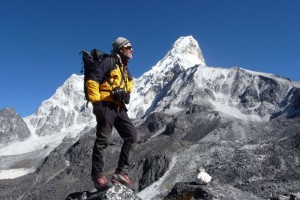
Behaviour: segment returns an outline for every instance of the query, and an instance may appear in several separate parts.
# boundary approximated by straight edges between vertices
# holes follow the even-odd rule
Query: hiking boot
[[[125,174],[115,173],[112,178],[112,182],[115,183],[119,183],[124,185],[130,188],[132,187],[132,183],[129,178],[127,174]]]
[[[112,186],[111,182],[106,179],[106,176],[103,175],[99,177],[94,183],[95,188],[99,191],[103,191],[109,189],[111,186],[112,188]]]

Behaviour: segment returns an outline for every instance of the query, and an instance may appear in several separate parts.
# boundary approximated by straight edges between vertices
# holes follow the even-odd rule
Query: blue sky
[[[294,0],[171,0],[154,0],[150,1],[130,0],[101,1],[97,0],[65,0],[61,1],[31,0],[21,1],[12,0],[0,2],[0,36],[1,74],[0,109],[12,107],[23,117],[34,113],[43,101],[51,97],[59,86],[73,74],[80,74],[81,64],[80,50],[90,50],[95,47],[110,53],[112,41],[119,36],[125,37],[132,41],[134,53],[129,66],[134,77],[138,77],[148,70],[164,57],[173,44],[179,37],[192,35],[198,42],[203,53],[207,66],[230,67],[237,66],[255,71],[270,73],[300,81],[300,69],[298,60],[300,56],[300,0]]]

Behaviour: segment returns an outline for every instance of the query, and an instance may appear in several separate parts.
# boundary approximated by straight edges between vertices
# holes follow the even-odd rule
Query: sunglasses
[[[123,48],[130,50],[132,50],[132,46],[124,46]]]

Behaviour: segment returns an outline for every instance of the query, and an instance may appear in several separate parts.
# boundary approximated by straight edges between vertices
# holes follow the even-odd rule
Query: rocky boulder
[[[106,191],[100,192],[88,192],[90,191],[80,192],[74,193],[69,195],[66,200],[142,200],[137,196],[136,196],[134,192],[130,189],[123,185],[119,184],[114,184],[113,187],[112,187]]]

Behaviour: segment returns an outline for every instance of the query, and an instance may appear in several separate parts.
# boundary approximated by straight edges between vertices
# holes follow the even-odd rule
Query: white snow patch
[[[161,193],[165,191],[163,191],[164,188],[162,184],[166,177],[168,177],[170,172],[175,165],[175,164],[177,161],[177,156],[174,156],[171,161],[168,171],[157,181],[153,183],[149,186],[137,194],[137,196],[144,200],[156,200],[155,197]]]
[[[81,125],[78,126],[70,127],[69,130],[51,135],[45,136],[37,136],[36,134],[32,133],[30,138],[27,139],[23,141],[14,142],[4,146],[0,147],[0,156],[18,155],[35,151],[41,149],[45,148],[49,148],[53,149],[55,148],[62,143],[65,138],[73,138],[77,137],[80,132],[86,127]]]
[[[208,184],[212,179],[212,177],[205,171],[206,170],[201,168],[199,173],[197,174],[196,183],[201,184]]]
[[[153,135],[148,139],[152,139],[164,132],[166,130],[166,126],[163,127],[159,130]]]
[[[35,169],[18,168],[18,169],[1,170],[0,171],[0,180],[5,179],[12,179],[23,176],[27,174],[35,172]]]
[[[170,108],[165,110],[164,113],[171,115],[172,115],[184,110],[185,109],[174,106],[171,106]]]
[[[248,115],[244,114],[239,110],[236,108],[229,106],[226,105],[215,101],[211,101],[211,103],[215,106],[216,110],[223,113],[233,117],[235,118],[242,119],[248,121],[255,121],[259,122],[265,119],[263,119],[256,115]]]
[[[32,133],[31,137],[24,141],[14,142],[9,144],[5,146],[0,147],[0,156],[6,156],[19,155],[28,153],[43,149],[46,149],[43,154],[44,157],[48,156],[50,152],[54,150],[58,146],[67,138],[79,138],[81,133],[83,129],[87,130],[94,126],[92,122],[89,126],[84,127],[80,125],[72,127],[67,131],[62,132],[48,136],[38,136]],[[11,179],[25,175],[31,173],[36,170],[32,168],[28,169],[22,168],[17,169],[4,169],[0,171],[0,179]],[[26,157],[23,158],[26,159]],[[68,165],[68,163],[65,164]]]

